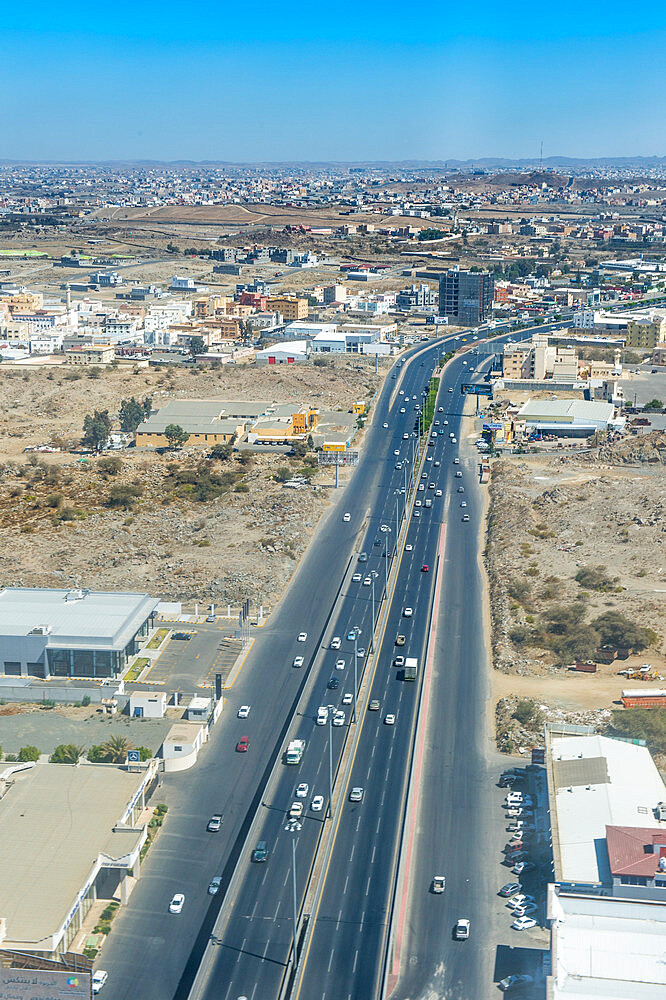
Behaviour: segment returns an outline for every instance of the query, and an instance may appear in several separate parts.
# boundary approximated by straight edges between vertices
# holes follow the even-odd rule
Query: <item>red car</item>
[[[249,745],[249,739],[246,737],[242,737],[238,742],[236,746],[236,751],[243,753],[248,751]]]
[[[429,572],[429,565],[427,564],[423,564],[420,571],[426,573]]]

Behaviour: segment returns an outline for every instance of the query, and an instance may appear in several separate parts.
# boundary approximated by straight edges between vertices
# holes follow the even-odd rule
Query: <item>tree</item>
[[[28,745],[21,748],[18,754],[18,760],[22,762],[36,762],[40,759],[41,751],[36,746]]]
[[[643,411],[657,411],[659,412],[663,410],[664,406],[663,402],[660,399],[654,398],[648,402],[644,404]]]
[[[175,449],[183,446],[189,438],[189,434],[183,430],[182,426],[175,424],[168,424],[165,429],[164,434],[168,442],[170,448]]]
[[[195,357],[204,353],[205,353],[206,349],[203,338],[199,336],[193,336],[190,340],[189,350],[192,357]]]
[[[122,507],[127,510],[133,506],[137,498],[143,494],[143,489],[140,485],[122,484],[111,486],[107,501],[108,506],[114,508]]]
[[[635,624],[619,612],[609,611],[596,618],[592,623],[593,627],[598,631],[603,643],[620,647],[629,648],[637,652],[641,651],[656,642],[658,637],[653,630]]]
[[[84,751],[83,747],[71,744],[62,744],[55,748],[49,759],[53,763],[69,764],[73,765],[78,764],[79,759],[83,756]]]
[[[111,763],[125,763],[129,752],[135,749],[134,745],[130,740],[125,737],[119,736],[112,736],[101,745],[101,750],[105,760]]]
[[[121,430],[126,433],[134,433],[143,420],[145,416],[144,407],[133,396],[130,400],[122,400],[119,411],[119,417]]]
[[[230,458],[232,454],[232,446],[228,443],[218,443],[212,448],[210,458],[223,461]]]
[[[84,419],[83,429],[84,433],[81,442],[84,446],[92,449],[98,452],[105,448],[108,442],[111,432],[111,421],[109,415],[108,410],[101,411],[95,410],[93,415],[87,414]]]
[[[145,397],[142,405],[144,416],[146,419],[151,415],[152,411],[152,397]]]

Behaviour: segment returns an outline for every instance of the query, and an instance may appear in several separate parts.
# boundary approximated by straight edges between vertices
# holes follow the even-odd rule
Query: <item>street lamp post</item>
[[[329,729],[329,797],[327,814],[328,818],[332,818],[332,805],[333,783],[333,761],[332,738],[332,725],[333,715],[335,710],[334,706],[330,705],[328,707]]]
[[[353,722],[356,723],[357,719],[357,693],[358,687],[357,672],[358,656],[357,643],[359,631],[358,627],[354,627],[354,690],[353,713]]]
[[[298,930],[297,926],[298,922],[297,892],[296,869],[296,836],[301,829],[301,823],[296,820],[289,820],[286,830],[292,834],[292,893],[293,915],[293,934],[292,965],[295,970],[297,962],[297,934]]]
[[[372,571],[372,581],[371,585],[372,593],[372,614],[371,625],[370,644],[369,651],[374,653],[374,638],[375,616],[375,578],[378,576],[377,571]]]

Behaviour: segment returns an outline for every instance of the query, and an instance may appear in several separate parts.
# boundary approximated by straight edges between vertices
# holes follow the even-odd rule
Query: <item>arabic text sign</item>
[[[27,969],[0,968],[0,1000],[65,1000],[65,998],[83,998],[89,1000],[91,993],[91,974],[86,972],[67,972]]]

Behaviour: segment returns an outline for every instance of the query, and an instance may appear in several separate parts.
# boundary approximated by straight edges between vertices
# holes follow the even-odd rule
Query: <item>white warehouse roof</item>
[[[556,400],[528,400],[518,411],[518,419],[523,419],[527,422],[542,422],[570,424],[607,423],[612,420],[614,412],[613,404],[603,401],[591,401],[576,399],[558,399]]]

